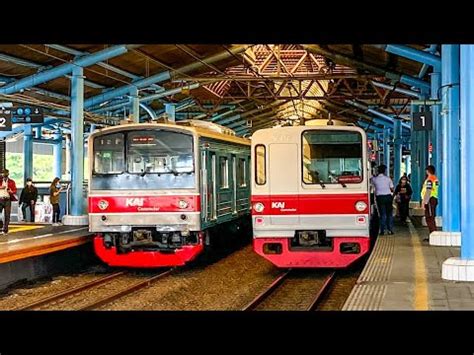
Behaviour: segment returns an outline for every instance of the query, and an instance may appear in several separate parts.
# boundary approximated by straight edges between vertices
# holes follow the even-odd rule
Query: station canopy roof
[[[431,67],[416,61],[387,52],[384,45],[362,45],[342,44],[328,45],[296,44],[165,44],[146,44],[130,47],[127,52],[96,64],[84,67],[85,84],[84,93],[86,100],[119,87],[131,85],[144,78],[168,71],[172,73],[171,78],[139,88],[139,96],[147,106],[158,117],[165,115],[164,104],[176,104],[177,119],[193,118],[218,122],[247,134],[259,128],[277,125],[300,124],[306,120],[321,118],[331,118],[355,123],[366,122],[374,128],[381,125],[368,110],[372,108],[384,115],[408,120],[411,100],[421,97],[421,88],[407,84],[403,77],[413,78],[428,86]],[[113,45],[66,44],[62,45],[20,44],[16,45],[0,45],[0,88],[19,80],[103,50]],[[11,101],[42,106],[51,117],[65,118],[60,127],[68,127],[67,114],[70,104],[71,78],[67,74],[8,95],[0,95],[0,101]],[[99,124],[112,124],[129,115],[128,95],[121,95],[85,108],[87,121]],[[437,45],[421,44],[405,46],[423,52],[437,54]],[[151,114],[143,109],[140,114],[145,119]],[[220,54],[219,60],[207,60]]]

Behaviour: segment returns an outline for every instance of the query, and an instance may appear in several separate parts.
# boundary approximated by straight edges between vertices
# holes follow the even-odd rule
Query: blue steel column
[[[431,107],[433,119],[432,146],[433,144],[432,160],[431,164],[435,166],[437,178],[441,181],[443,180],[442,167],[442,151],[443,147],[442,142],[442,118],[439,111],[440,108],[439,105],[434,105]],[[441,72],[436,71],[431,74],[431,93],[430,98],[433,100],[439,100],[438,92],[440,88]],[[442,187],[440,184],[439,189],[438,200],[437,215],[442,216]]]
[[[84,97],[84,86],[83,67],[77,67],[73,69],[71,97],[71,143],[72,147],[71,162],[71,179],[72,183],[71,196],[71,216],[78,216],[83,215],[84,211],[83,210],[83,182],[84,178],[83,174],[84,166],[84,141],[83,136],[84,126],[83,119]]]
[[[474,45],[460,45],[460,72],[461,84],[460,88],[461,98],[460,107],[461,155],[460,159],[461,171],[461,251],[461,258],[466,259],[474,259],[474,191],[474,175],[472,172],[472,160],[474,156],[474,139],[473,141],[474,128]]]
[[[28,177],[33,178],[33,131],[31,125],[25,125],[24,134],[23,150],[24,158],[24,163],[23,176],[24,182]]]
[[[168,117],[168,121],[169,120],[173,122],[177,121],[176,120],[175,117],[176,113],[176,109],[175,105],[171,104],[165,104],[165,111]]]
[[[393,177],[394,183],[398,182],[401,176],[402,151],[402,128],[400,119],[395,119],[394,124],[394,145],[393,143],[394,151],[394,172]]]
[[[62,136],[61,134],[57,134],[54,138],[60,140],[60,143],[56,144],[53,145],[53,157],[54,161],[53,172],[54,177],[57,177],[61,178],[62,176]]]
[[[416,202],[420,201],[420,191],[421,187],[420,176],[420,132],[413,129],[413,122],[412,120],[411,141],[411,185],[413,190],[412,201]],[[411,105],[411,112],[413,118],[413,113],[418,111],[418,105]]]
[[[442,172],[443,179],[441,181],[442,191],[443,231],[452,232],[460,232],[461,227],[460,202],[461,198],[460,183],[460,151],[459,147],[460,141],[459,118],[459,82],[460,78],[459,67],[459,45],[442,45],[442,88],[440,92],[442,103],[442,112],[445,116],[442,120],[443,140],[442,161],[443,159]]]
[[[390,157],[389,144],[388,146],[390,136],[390,132],[388,128],[385,128],[383,132],[383,144],[384,164],[387,168],[387,176],[390,176]]]
[[[135,123],[139,123],[139,111],[140,107],[139,105],[140,103],[138,93],[138,88],[134,85],[130,90],[130,117],[133,121]]]

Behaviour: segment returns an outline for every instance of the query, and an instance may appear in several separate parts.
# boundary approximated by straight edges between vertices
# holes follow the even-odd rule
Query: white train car
[[[255,252],[279,267],[322,268],[341,268],[346,267],[369,251],[370,243],[369,229],[371,212],[370,199],[370,170],[368,158],[366,133],[357,126],[298,126],[264,129],[256,131],[252,137],[252,189],[251,193],[253,233],[253,245]]]

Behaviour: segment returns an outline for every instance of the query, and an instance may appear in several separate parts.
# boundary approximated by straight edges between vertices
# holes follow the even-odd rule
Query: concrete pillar
[[[401,176],[402,153],[402,128],[400,119],[395,119],[394,126],[394,145],[393,143],[394,151],[394,172],[393,176],[394,184],[398,182]]]
[[[33,131],[31,125],[25,125],[24,131],[23,152],[24,157],[23,178],[25,182],[27,178],[33,178]]]

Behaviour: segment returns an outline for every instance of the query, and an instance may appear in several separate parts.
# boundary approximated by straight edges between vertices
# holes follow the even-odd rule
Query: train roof
[[[187,132],[200,137],[204,137],[227,142],[250,146],[251,142],[250,139],[235,136],[235,133],[231,130],[227,128],[210,122],[193,120],[185,120],[174,123],[127,123],[111,127],[107,127],[93,132],[91,136],[136,129],[147,129],[160,128]]]

